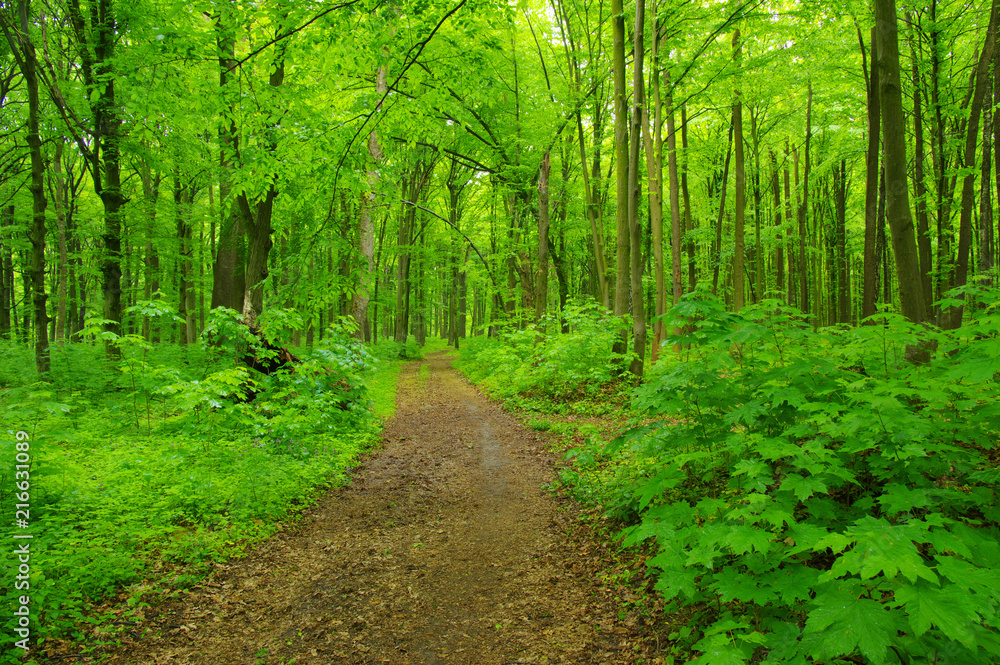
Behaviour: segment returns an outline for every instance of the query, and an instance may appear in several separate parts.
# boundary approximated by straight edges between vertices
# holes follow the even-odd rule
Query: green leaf
[[[903,587],[895,591],[895,606],[903,606],[908,616],[909,623],[915,634],[919,637],[935,626],[951,639],[967,644],[973,641],[973,634],[969,626],[979,622],[979,617],[974,610],[970,595],[955,585],[948,585],[939,589],[922,580],[915,585]]]
[[[865,598],[857,598],[843,591],[835,590],[818,596],[815,601],[818,607],[809,613],[804,633],[819,633],[822,653],[817,655],[823,658],[847,657],[857,650],[875,665],[886,663],[886,653],[889,646],[893,644],[898,622],[889,610],[876,601]]]
[[[804,501],[814,494],[825,492],[827,488],[826,484],[814,476],[802,476],[796,473],[792,473],[781,483],[781,490],[793,492],[800,501]]]

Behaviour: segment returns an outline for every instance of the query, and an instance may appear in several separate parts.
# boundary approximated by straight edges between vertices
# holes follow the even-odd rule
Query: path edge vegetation
[[[471,380],[524,415],[530,427],[575,437],[558,483],[616,523],[621,546],[653,548],[647,563],[666,610],[684,618],[669,635],[671,659],[701,665],[758,663],[993,663],[1000,654],[996,628],[1000,621],[1000,505],[996,444],[1000,431],[1000,288],[985,284],[951,293],[943,308],[962,301],[966,319],[961,327],[945,329],[912,324],[898,314],[882,310],[861,325],[817,329],[797,310],[773,299],[731,313],[719,299],[704,291],[685,296],[665,317],[667,349],[636,388],[610,378],[621,361],[595,351],[616,334],[616,323],[599,315],[575,321],[564,334],[557,328],[504,331],[496,340],[468,340],[459,365]],[[616,414],[617,432],[605,437],[586,413]],[[920,362],[913,362],[913,348],[932,349]]]
[[[20,649],[3,649],[2,664],[44,662],[47,645],[59,645],[61,651],[95,658],[133,624],[130,616],[198,584],[218,564],[239,560],[277,532],[294,527],[302,514],[332,489],[347,483],[358,457],[378,449],[384,424],[394,416],[399,370],[420,351],[391,343],[369,349],[349,336],[350,321],[344,330],[330,330],[325,342],[295,352],[303,359],[294,372],[251,376],[237,362],[240,346],[227,339],[216,349],[211,342],[165,356],[133,339],[122,344],[120,361],[108,364],[100,346],[60,348],[53,356],[52,372],[63,380],[50,384],[32,380],[31,364],[9,366],[6,386],[0,393],[4,431],[27,430],[33,442],[31,475],[32,527],[32,647],[24,661]],[[13,493],[5,490],[1,500],[5,513],[13,511]],[[25,593],[5,584],[6,599]],[[26,352],[0,341],[13,357]],[[9,536],[3,544],[5,558],[13,557]],[[4,630],[12,636],[15,620],[6,617]],[[8,444],[0,454],[14,455]]]

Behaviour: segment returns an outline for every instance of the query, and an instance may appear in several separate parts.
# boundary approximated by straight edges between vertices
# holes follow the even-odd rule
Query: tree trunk
[[[954,284],[957,288],[967,284],[973,231],[972,226],[973,209],[975,202],[975,164],[976,150],[979,139],[979,123],[989,81],[989,66],[992,60],[996,41],[997,23],[1000,16],[1000,0],[993,0],[990,21],[985,40],[975,72],[975,80],[968,123],[963,161],[963,167],[968,170],[963,180],[959,234],[958,253]],[[955,330],[961,325],[964,307],[957,307],[952,310],[949,327]],[[988,160],[988,153],[983,159]]]
[[[549,247],[549,189],[550,157],[548,151],[543,156],[539,170],[538,183],[538,220],[537,224],[538,238],[538,243],[534,316],[536,325],[541,325],[541,320],[546,314],[548,295]]]
[[[688,265],[688,291],[694,291],[697,284],[696,245],[694,235],[695,223],[692,215],[690,193],[688,183],[688,143],[686,106],[681,105],[682,166],[680,173],[681,192],[684,205],[684,232],[686,236],[687,259]]]
[[[49,320],[46,309],[47,295],[45,288],[45,210],[47,205],[44,189],[44,174],[45,164],[41,149],[39,122],[40,103],[35,48],[30,36],[30,26],[28,12],[29,0],[18,0],[17,7],[19,26],[14,35],[4,30],[24,80],[28,99],[28,110],[26,142],[29,148],[30,168],[30,178],[28,188],[32,196],[32,220],[28,230],[28,237],[31,248],[30,257],[26,270],[34,311],[35,361],[39,379],[47,380],[50,367],[48,329]],[[26,287],[25,298],[29,294]]]
[[[885,166],[887,220],[889,224],[897,270],[898,285],[903,315],[915,323],[923,323],[926,318],[916,241],[908,194],[905,134],[905,122],[903,112],[900,79],[899,52],[895,0],[874,0],[878,42],[879,91]]]
[[[639,380],[643,376],[646,336],[646,325],[642,286],[642,228],[639,217],[639,206],[641,185],[639,177],[639,156],[641,144],[640,138],[643,110],[645,105],[643,75],[642,67],[644,55],[643,38],[644,30],[645,0],[638,0],[636,4],[633,63],[633,107],[629,146],[628,185],[628,224],[631,243],[630,252],[630,270],[633,340],[633,357],[630,364],[630,372]]]
[[[776,286],[778,291],[784,291],[785,279],[785,265],[783,241],[779,170],[776,155],[772,149],[770,156],[772,176],[771,181],[774,215],[775,241],[775,252],[774,261],[776,272]]]
[[[277,196],[276,178],[273,178],[265,194],[252,209],[244,191],[239,194],[238,199],[246,225],[247,237],[247,249],[246,280],[244,285],[242,319],[249,326],[254,328],[258,316],[263,310],[264,282],[268,275],[267,266],[269,253],[273,244],[271,239],[273,207],[274,201]],[[269,88],[276,89],[283,85],[285,73],[285,57],[287,42],[281,40],[277,45],[269,80]],[[270,138],[265,145],[271,153],[277,152],[277,141],[275,137],[280,125],[280,117],[269,128]],[[370,272],[373,256],[373,238],[369,236],[368,251],[365,255],[368,260]],[[280,24],[275,30],[280,34]],[[367,283],[362,287],[367,289]]]
[[[653,92],[653,114],[647,109],[643,108],[641,127],[647,168],[649,212],[655,288],[653,328],[654,332],[651,350],[651,363],[657,362],[661,343],[664,337],[661,317],[665,310],[666,291],[663,254],[663,180],[662,157],[663,157],[661,80],[656,70],[662,67],[663,87],[669,91],[669,75],[666,67],[662,66],[660,48],[660,24],[655,23],[652,48],[653,71],[651,73]],[[676,178],[676,161],[674,161],[675,168],[673,174]]]
[[[722,232],[730,162],[733,144],[735,118],[732,116],[728,136],[727,147],[720,193],[719,210],[716,225],[716,234],[713,260],[713,276],[712,289],[713,295],[717,295],[720,269],[722,264]]]
[[[879,71],[877,49],[876,28],[871,28],[871,44],[872,64],[870,78],[866,70],[868,140],[866,154],[865,225],[864,241],[862,310],[861,317],[865,319],[875,314],[878,295],[878,267],[876,249],[876,239],[878,224],[878,207],[880,170],[879,165],[880,139]],[[862,41],[862,55],[864,53]]]
[[[798,293],[795,287],[797,274],[796,267],[794,240],[795,239],[793,210],[791,190],[790,169],[790,148],[788,139],[786,137],[784,153],[783,183],[784,187],[785,209],[785,218],[789,233],[787,235],[787,256],[788,262],[787,285],[786,289],[789,304],[794,306],[798,305]]]
[[[14,297],[12,248],[9,242],[0,244],[0,338],[12,340],[12,306]],[[12,204],[0,210],[0,230],[14,225],[15,206]],[[4,236],[8,235],[4,231]]]
[[[924,161],[924,144],[922,98],[915,46],[911,40],[913,96],[914,109],[913,113],[914,123],[914,177],[915,215],[917,226],[917,241],[925,309],[929,318],[933,309],[933,285],[932,280],[933,258],[926,200]],[[908,22],[913,23],[911,16],[908,12]]]
[[[613,313],[617,317],[626,316],[629,310],[630,260],[629,198],[629,127],[627,101],[627,87],[625,63],[625,34],[623,0],[612,0],[611,4],[613,77],[614,81],[615,148],[616,188],[616,269]],[[627,343],[627,332],[623,329],[621,337],[614,343],[613,352],[620,354],[625,354]]]
[[[746,207],[745,184],[745,159],[744,155],[742,113],[741,93],[738,86],[734,92],[733,115],[735,154],[735,217],[733,271],[733,308],[736,313],[745,305],[745,269],[744,265],[745,251],[745,211]],[[740,31],[736,30],[732,38],[733,58],[738,74],[740,66],[741,56]]]
[[[56,215],[58,252],[56,318],[55,339],[59,341],[67,341],[66,325],[67,314],[70,309],[67,302],[68,295],[69,266],[67,228],[67,216],[73,212],[68,209],[68,198],[66,179],[63,171],[64,141],[56,141],[56,147],[52,162],[52,172],[51,189]]]
[[[215,21],[216,40],[219,53],[219,85],[224,99],[228,99],[227,112],[223,114],[218,132],[220,149],[219,166],[219,184],[220,216],[219,235],[214,257],[211,308],[225,307],[243,312],[244,277],[245,273],[242,261],[245,227],[242,210],[231,194],[232,179],[239,161],[239,145],[238,130],[233,109],[238,102],[231,91],[227,92],[231,74],[236,68],[234,26],[221,15]]]
[[[846,228],[846,203],[849,186],[847,180],[846,160],[842,159],[838,168],[834,169],[834,197],[836,210],[835,221],[834,253],[836,281],[835,285],[837,322],[844,324],[851,324],[850,291],[850,276],[846,244],[847,233]]]
[[[363,196],[359,218],[359,249],[364,261],[361,272],[358,287],[352,302],[352,314],[357,324],[356,338],[366,342],[370,337],[368,313],[374,254],[374,230],[371,215],[377,196],[376,191],[379,179],[379,168],[383,155],[377,132],[373,128],[368,137],[368,156],[372,165],[367,174],[368,191]],[[380,65],[376,74],[376,93],[380,99],[387,92],[387,71],[385,65]],[[379,101],[375,112],[381,112],[381,101]]]
[[[799,307],[804,314],[809,315],[811,310],[810,304],[809,281],[809,265],[806,252],[807,236],[807,218],[809,199],[811,125],[812,99],[813,95],[810,81],[808,88],[806,119],[806,131],[803,180],[802,199],[798,209],[799,243],[798,270],[800,294]]]

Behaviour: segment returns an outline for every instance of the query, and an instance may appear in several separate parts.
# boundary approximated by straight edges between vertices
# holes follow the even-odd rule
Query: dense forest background
[[[1000,2],[816,2],[624,0],[189,3],[21,0],[0,3],[0,383],[4,426],[37,442],[32,478],[38,533],[42,639],[79,638],[93,601],[129,584],[129,604],[142,605],[151,560],[189,566],[174,581],[197,578],[199,562],[241,555],[248,543],[273,533],[290,504],[308,505],[317,487],[341,481],[391,412],[395,359],[417,356],[426,343],[461,347],[465,373],[514,405],[547,414],[617,414],[633,425],[611,441],[579,430],[560,483],[619,522],[626,545],[646,547],[657,590],[685,625],[667,637],[677,656],[698,663],[990,663],[1000,656],[1000,530],[996,442],[1000,432],[997,193],[1000,186],[1000,55],[996,46]],[[539,415],[537,429],[573,428]],[[13,492],[0,493],[4,513],[13,512]]]
[[[626,7],[598,2],[492,4],[276,3],[241,5],[4,3],[2,219],[0,334],[35,346],[38,370],[48,371],[47,344],[75,341],[98,319],[106,332],[189,345],[205,327],[209,309],[229,306],[251,324],[270,307],[292,312],[304,322],[296,342],[317,340],[337,317],[352,315],[364,340],[426,338],[429,330],[456,339],[562,312],[569,301],[594,302],[633,321],[634,373],[665,335],[656,317],[699,285],[721,295],[733,310],[775,295],[811,316],[816,325],[859,322],[883,304],[901,309],[910,320],[956,327],[963,308],[935,304],[950,289],[991,274],[998,254],[995,198],[996,13],[990,4],[940,3],[897,9],[880,2],[882,36],[865,4],[670,3]],[[175,325],[141,324],[134,305],[159,302],[182,319]]]

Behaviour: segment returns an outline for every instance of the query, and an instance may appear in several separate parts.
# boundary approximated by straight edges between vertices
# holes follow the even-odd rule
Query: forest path
[[[642,619],[633,613],[619,617],[620,604],[598,578],[613,553],[579,527],[574,503],[553,498],[542,486],[552,480],[553,460],[538,437],[490,402],[453,369],[448,355],[436,354],[402,369],[395,418],[384,431],[384,444],[354,471],[350,485],[330,492],[293,528],[261,545],[247,559],[220,566],[209,581],[180,598],[147,610],[143,637],[110,656],[113,663],[198,663],[260,665],[274,663],[417,664],[632,663],[651,645],[639,635]]]

